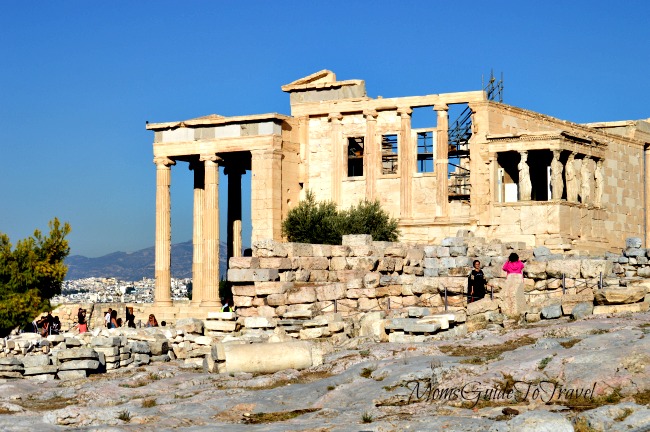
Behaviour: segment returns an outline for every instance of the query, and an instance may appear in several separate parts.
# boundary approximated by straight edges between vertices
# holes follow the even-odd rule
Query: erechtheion
[[[155,132],[153,148],[157,179],[156,204],[156,305],[170,305],[170,184],[172,165],[186,161],[194,174],[194,296],[191,304],[218,308],[219,202],[218,198],[219,166],[223,166],[228,177],[228,251],[228,257],[241,254],[241,175],[252,170],[251,190],[252,240],[281,239],[281,221],[309,189],[318,200],[331,200],[344,209],[364,198],[380,200],[384,208],[398,220],[403,242],[434,243],[463,229],[474,231],[475,235],[581,253],[596,253],[623,248],[626,237],[633,236],[648,240],[648,145],[650,141],[650,119],[578,124],[494,101],[490,90],[391,98],[367,97],[363,80],[338,81],[332,71],[324,70],[281,87],[290,97],[291,115],[264,114],[229,117],[213,115],[182,121],[146,125]],[[417,129],[412,122],[414,112],[428,111],[432,124]],[[459,121],[449,117],[452,109],[460,111]]]

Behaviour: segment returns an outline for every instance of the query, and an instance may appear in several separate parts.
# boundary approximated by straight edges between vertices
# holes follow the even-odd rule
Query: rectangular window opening
[[[418,173],[430,173],[434,172],[434,165],[433,161],[434,157],[434,135],[433,131],[426,131],[424,132],[417,132],[417,167]]]
[[[382,156],[382,174],[397,174],[398,170],[398,138],[397,134],[387,134],[382,136],[381,146]]]
[[[348,137],[348,144],[347,148],[348,160],[348,177],[356,177],[363,176],[363,169],[364,147],[364,137]]]

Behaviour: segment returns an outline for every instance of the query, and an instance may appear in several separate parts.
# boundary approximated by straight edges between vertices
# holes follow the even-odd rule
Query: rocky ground
[[[181,362],[155,363],[145,367],[118,370],[77,381],[4,380],[0,385],[0,429],[4,431],[117,430],[158,431],[175,429],[193,431],[223,430],[232,431],[532,431],[650,431],[650,312],[609,317],[593,316],[580,321],[551,320],[525,326],[477,331],[459,339],[413,344],[376,343],[365,339],[351,339],[342,347],[323,346],[327,353],[323,364],[305,371],[287,370],[268,375],[236,374],[211,374],[184,366]]]

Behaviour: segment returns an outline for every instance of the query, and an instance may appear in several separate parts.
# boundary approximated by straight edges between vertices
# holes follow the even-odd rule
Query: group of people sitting
[[[48,314],[37,319],[32,322],[32,329],[34,333],[37,333],[44,337],[51,335],[56,335],[60,334],[61,329],[61,325],[60,320],[58,316],[52,316],[50,311]]]
[[[124,322],[122,319],[117,317],[117,310],[109,308],[105,315],[105,326],[110,329],[122,327]],[[135,316],[133,313],[133,307],[126,307],[125,316],[126,325],[131,328],[136,328],[135,321]]]
[[[469,303],[482,299],[486,293],[486,289],[487,281],[484,274],[479,260],[473,260],[473,267],[468,278],[468,288],[467,295]],[[514,274],[522,274],[524,266],[523,262],[520,261],[518,255],[515,253],[511,253],[508,259],[504,264],[502,268],[506,273],[507,275]]]

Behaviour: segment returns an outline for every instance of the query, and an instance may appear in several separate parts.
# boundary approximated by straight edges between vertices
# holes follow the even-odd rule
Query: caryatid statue
[[[580,189],[581,202],[584,204],[590,203],[591,195],[591,184],[594,177],[591,168],[590,158],[587,156],[585,156],[582,161],[580,172],[581,176]]]
[[[596,161],[596,168],[594,172],[595,183],[594,196],[594,205],[600,207],[602,203],[602,196],[604,183],[603,160],[598,158]]]
[[[564,188],[562,176],[563,172],[563,166],[560,160],[560,150],[553,150],[553,158],[551,162],[551,191],[553,200],[560,200],[563,194]]]
[[[527,151],[521,151],[520,154],[521,158],[518,165],[519,175],[519,190],[520,200],[531,200],[532,185],[530,177],[529,167],[527,163]]]
[[[575,154],[573,151],[569,156],[566,163],[566,171],[565,175],[566,179],[567,197],[567,202],[577,202],[578,190],[578,181],[576,177],[576,172],[574,162]]]

